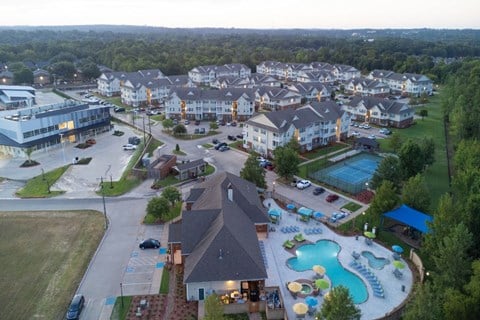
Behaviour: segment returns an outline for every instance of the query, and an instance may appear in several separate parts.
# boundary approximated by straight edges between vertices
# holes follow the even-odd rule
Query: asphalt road
[[[105,199],[109,226],[101,243],[85,274],[78,291],[84,294],[87,300],[86,307],[80,319],[109,319],[110,312],[115,297],[120,295],[120,282],[125,295],[150,293],[153,284],[160,281],[155,279],[157,264],[163,257],[158,250],[138,250],[138,243],[142,240],[150,237],[161,239],[165,234],[162,226],[146,226],[141,223],[149,199],[159,193],[148,188],[152,181],[147,181],[125,196]],[[122,127],[128,133],[120,139],[108,133],[96,137],[98,143],[87,150],[84,156],[92,156],[94,160],[88,167],[68,170],[56,187],[68,191],[63,196],[52,199],[36,199],[28,200],[12,199],[15,189],[22,185],[22,181],[9,181],[0,183],[0,198],[2,198],[2,210],[10,211],[59,210],[92,209],[103,212],[102,198],[96,195],[94,190],[98,184],[99,177],[118,179],[131,154],[122,150],[121,145],[130,134],[143,135],[143,120],[136,119],[137,131]],[[154,137],[165,143],[159,153],[171,153],[177,143],[186,155],[177,157],[181,160],[194,160],[202,158],[209,162],[220,172],[226,171],[238,175],[247,157],[245,153],[235,150],[222,152],[212,149],[205,149],[203,145],[211,142],[213,138],[228,142],[227,135],[236,135],[242,132],[241,127],[220,126],[217,135],[194,140],[178,140],[162,132],[161,122],[151,124],[151,132]],[[323,199],[326,195],[312,196],[312,187],[301,191],[293,187],[277,184],[276,193],[293,200],[297,203],[328,214],[338,209],[346,200],[342,198],[333,204],[326,203]],[[70,156],[80,152],[71,145],[66,145],[65,149],[57,148],[36,156],[46,169],[64,164],[63,152]],[[42,168],[33,168],[31,172],[24,171],[18,174],[18,160],[0,161],[0,176],[17,173],[17,179],[27,179],[40,173]],[[277,176],[272,172],[267,172],[267,179],[270,191]],[[180,188],[182,193],[186,195],[193,183],[188,183]],[[208,128],[208,122],[202,122],[201,126],[187,125],[189,131],[202,126]],[[128,120],[129,114],[115,114],[115,116]],[[150,125],[145,127],[150,131]]]

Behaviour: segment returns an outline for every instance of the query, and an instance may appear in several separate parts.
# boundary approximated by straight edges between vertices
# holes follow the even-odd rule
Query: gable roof
[[[223,172],[198,185],[198,188],[193,189],[187,201],[194,201],[190,211],[184,211],[182,217],[182,254],[186,255],[184,279],[185,283],[208,281],[245,280],[265,279],[267,275],[259,246],[255,227],[256,223],[266,224],[269,220],[265,209],[261,205],[255,185],[232,174]],[[229,199],[229,189],[231,189],[232,200]]]
[[[355,96],[351,101],[347,103],[348,106],[357,107],[362,104],[365,108],[370,109],[377,107],[380,111],[385,112],[396,114],[405,113],[403,112],[408,112],[412,109],[406,104],[395,100],[391,100],[372,96]]]

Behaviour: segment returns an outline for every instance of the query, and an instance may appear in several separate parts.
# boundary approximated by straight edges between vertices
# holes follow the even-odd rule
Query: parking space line
[[[151,282],[144,282],[142,283],[122,283],[123,286],[127,286],[138,285],[151,285]]]

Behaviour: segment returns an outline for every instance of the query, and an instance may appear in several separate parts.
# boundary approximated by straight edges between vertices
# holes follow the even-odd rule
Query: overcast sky
[[[80,25],[95,24],[140,25],[172,27],[281,28],[319,28],[324,29],[339,28],[343,29],[356,28],[471,28],[480,29],[480,0],[339,0],[298,0],[294,1],[272,0],[18,0],[0,0],[1,26],[26,25]]]

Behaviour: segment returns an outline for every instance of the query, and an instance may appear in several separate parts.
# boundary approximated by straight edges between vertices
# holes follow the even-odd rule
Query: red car
[[[336,194],[330,194],[326,197],[326,201],[329,202],[333,202],[337,200],[338,198],[339,200],[339,196]]]

